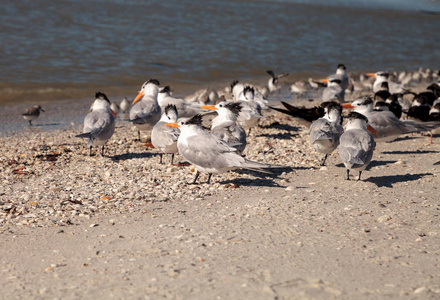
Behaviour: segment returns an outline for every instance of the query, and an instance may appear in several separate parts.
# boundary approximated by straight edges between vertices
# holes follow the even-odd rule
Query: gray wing
[[[90,136],[95,139],[108,139],[113,135],[115,127],[115,118],[111,113],[103,111],[93,111],[88,113],[84,120],[84,124],[83,133],[90,133]]]
[[[229,146],[223,141],[207,132],[187,138],[185,143],[180,140],[178,142],[178,147],[180,154],[193,164],[206,168],[214,168],[218,170],[225,168],[238,167],[244,160],[243,158],[235,153],[236,149]]]
[[[218,137],[222,140],[226,142],[229,146],[233,147],[240,151],[244,150],[246,146],[246,133],[244,129],[233,121],[227,121],[222,123],[215,127],[211,130],[211,134]]]
[[[324,89],[322,99],[323,102],[330,101],[336,99],[337,99],[342,102],[344,101],[345,95],[345,91],[339,86],[332,86]]]
[[[147,123],[152,122],[152,119],[158,119],[153,123],[156,123],[160,117],[160,113],[161,111],[160,107],[156,101],[139,101],[131,108],[129,118],[131,122],[139,124]]]
[[[151,134],[151,141],[154,147],[159,148],[165,147],[171,145],[175,142],[177,142],[177,141],[181,131],[176,128],[172,128],[167,126],[165,126],[166,122],[158,122],[153,128]]]
[[[374,149],[376,144],[373,138],[370,134],[363,130],[351,130],[342,134],[340,140],[340,144],[339,153],[341,158],[344,163],[349,163],[355,168],[360,167],[370,162],[372,158]]]

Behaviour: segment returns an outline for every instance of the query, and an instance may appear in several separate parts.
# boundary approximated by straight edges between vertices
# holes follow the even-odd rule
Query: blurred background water
[[[440,3],[420,0],[265,0],[257,1],[231,0],[227,1],[205,0],[152,0],[148,1],[134,0],[22,0],[4,2],[0,7],[2,19],[0,23],[0,103],[40,103],[73,98],[91,98],[98,89],[112,97],[135,94],[145,80],[156,77],[164,85],[171,85],[174,89],[191,91],[197,88],[218,83],[228,83],[234,79],[262,82],[267,80],[266,70],[271,69],[277,72],[289,72],[293,78],[305,78],[311,76],[322,76],[333,73],[338,63],[344,63],[350,72],[372,72],[380,70],[415,70],[421,67],[440,68],[440,51],[437,32],[440,27]]]

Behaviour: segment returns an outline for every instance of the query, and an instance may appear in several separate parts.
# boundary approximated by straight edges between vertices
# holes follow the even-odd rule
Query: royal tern
[[[427,131],[440,127],[440,123],[432,122],[417,122],[413,120],[406,120],[404,121],[397,119],[393,113],[389,111],[375,111],[373,108],[373,102],[372,97],[367,96],[362,99],[357,100],[349,104],[344,104],[342,108],[352,108],[357,112],[367,117],[370,125],[375,129],[377,133],[374,137],[377,142],[390,141],[403,134]]]
[[[270,165],[247,160],[238,154],[235,148],[229,146],[224,141],[204,130],[202,126],[202,116],[198,114],[189,119],[185,119],[176,123],[169,123],[165,126],[180,128],[180,134],[177,145],[179,152],[183,157],[196,167],[197,171],[193,184],[197,181],[200,172],[209,174],[207,182],[209,184],[212,174],[221,173],[239,168],[263,172],[269,172],[266,170],[274,167]]]
[[[403,86],[395,82],[390,81],[389,79],[390,75],[388,72],[384,72],[380,71],[380,72],[373,73],[369,73],[366,75],[373,77],[375,77],[375,80],[373,84],[373,92],[375,93],[379,91],[382,85],[382,82],[387,82],[388,84],[389,92],[392,94],[399,93],[403,93],[404,91]]]
[[[215,105],[202,106],[202,108],[216,111],[219,115],[212,120],[211,134],[216,136],[225,142],[231,147],[235,148],[239,154],[242,154],[247,144],[246,139],[246,133],[244,129],[240,125],[236,123],[240,112],[242,108],[242,103],[238,102],[223,101]]]
[[[349,86],[349,79],[348,75],[346,71],[346,68],[344,64],[339,64],[337,67],[336,73],[333,74],[328,76],[327,79],[329,81],[336,79],[340,80],[340,86],[343,90],[344,92]]]
[[[342,112],[342,108],[340,104],[336,102],[330,102],[325,108],[325,115],[312,123],[310,127],[310,136],[309,140],[312,146],[316,152],[321,153],[325,155],[320,166],[324,166],[328,155],[332,152],[338,147],[339,143],[340,136],[342,135],[343,131],[341,114]]]
[[[248,133],[252,132],[251,131],[252,127],[256,126],[260,118],[265,117],[262,115],[262,111],[261,107],[257,101],[255,101],[255,89],[247,85],[240,94],[235,98],[237,103],[240,103],[242,108],[237,119],[237,121],[243,128],[248,129]]]
[[[283,73],[276,75],[272,70],[268,70],[266,71],[271,77],[268,82],[268,88],[270,93],[272,93],[280,89],[279,85],[278,87],[279,81],[279,79],[285,77],[289,75],[289,73]]]
[[[105,93],[97,92],[95,96],[95,100],[93,104],[92,109],[86,116],[84,120],[84,124],[83,133],[76,136],[82,138],[87,138],[90,149],[89,155],[92,156],[92,146],[102,146],[101,153],[102,157],[104,154],[104,146],[108,139],[113,135],[115,128],[115,115],[110,108],[110,102]]]
[[[167,105],[171,104],[175,106],[177,110],[179,118],[188,118],[193,116],[198,113],[206,112],[206,110],[202,109],[198,103],[185,101],[185,100],[177,98],[171,96],[171,91],[169,86],[166,86],[159,90],[158,99],[158,103],[163,111]]]
[[[162,164],[162,160],[163,154],[171,154],[171,164],[173,164],[174,156],[178,151],[177,146],[177,140],[179,136],[180,132],[177,128],[172,128],[164,124],[176,122],[178,118],[178,112],[176,106],[172,104],[168,104],[165,108],[160,120],[155,125],[152,130],[151,135],[151,142],[154,147],[160,150],[160,164]]]
[[[362,171],[366,168],[371,161],[376,144],[373,137],[366,131],[376,132],[368,123],[368,118],[358,112],[351,112],[348,116],[348,120],[345,132],[340,136],[339,155],[347,170],[347,180],[350,180],[349,174],[351,169],[359,171],[359,175],[358,180],[360,180]]]
[[[24,119],[26,119],[29,123],[30,126],[33,126],[32,121],[38,118],[40,114],[40,111],[45,112],[41,107],[40,105],[36,105],[33,107],[29,108],[22,114]]]
[[[157,98],[160,84],[158,80],[154,79],[150,79],[144,83],[136,98],[134,99],[133,104],[130,110],[129,121],[133,123],[138,129],[138,137],[140,141],[140,131],[148,131],[152,130],[153,126],[158,122],[161,117],[161,109],[157,101]]]
[[[323,91],[322,98],[322,102],[327,102],[333,100],[339,100],[340,102],[344,102],[345,92],[345,91],[341,86],[341,80],[336,78],[333,78],[328,80],[328,84],[326,88]]]
[[[131,106],[131,103],[125,96],[121,102],[120,101],[120,106],[119,104],[122,113],[127,113],[129,110]]]
[[[245,97],[244,92],[245,88],[248,87],[253,89],[253,101],[257,103],[260,107],[263,110],[267,109],[268,100],[264,97],[262,93],[261,93],[250,85],[246,84],[247,85],[240,83],[236,80],[231,83],[231,90],[232,96],[234,101],[238,101],[242,100],[245,101],[249,101],[249,97]]]

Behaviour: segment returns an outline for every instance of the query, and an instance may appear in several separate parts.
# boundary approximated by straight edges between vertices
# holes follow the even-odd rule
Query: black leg
[[[196,184],[196,182],[199,176],[199,172],[198,169],[195,177],[192,183],[190,184]]]
[[[29,125],[32,126],[33,126],[32,122],[33,121],[29,120]]]
[[[208,179],[206,183],[209,184],[210,184],[210,180],[212,175],[212,173],[209,173],[209,175]]]
[[[104,156],[104,146],[103,144],[101,151],[101,156]]]
[[[349,175],[350,171],[351,170],[347,169],[347,176],[346,180],[350,180]]]
[[[90,146],[89,149],[89,156],[92,156],[92,146]]]
[[[172,153],[171,160],[171,164],[173,164],[174,159],[174,155],[176,154]]]
[[[251,131],[252,128],[249,128],[248,135],[250,135]]]
[[[163,160],[162,162],[163,157],[163,153],[160,153],[160,162],[158,163],[163,164]]]
[[[138,131],[138,140],[140,141],[141,140],[140,131],[139,129]]]
[[[359,176],[358,180],[362,179],[361,178],[361,175],[362,171],[359,171]]]
[[[327,158],[328,154],[325,154],[325,155],[322,162],[321,161],[321,166],[324,166],[325,164],[325,162]]]

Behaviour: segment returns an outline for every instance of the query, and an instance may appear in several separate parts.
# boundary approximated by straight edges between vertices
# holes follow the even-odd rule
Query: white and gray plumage
[[[328,80],[328,85],[323,91],[322,98],[322,102],[325,102],[333,100],[339,100],[340,102],[344,102],[345,95],[345,91],[341,86],[341,80],[339,79],[334,78]]]
[[[83,134],[78,135],[75,137],[87,138],[88,142],[90,146],[90,156],[92,153],[92,146],[102,146],[101,155],[104,155],[104,146],[108,139],[113,135],[115,128],[115,115],[110,108],[110,102],[105,94],[97,92],[95,96],[95,100],[93,104],[92,109],[85,117],[84,122]]]
[[[172,97],[170,93],[171,91],[169,86],[165,86],[164,88],[160,89],[158,96],[158,103],[162,110],[164,110],[166,106],[170,104],[174,105],[177,109],[178,114],[179,118],[188,118],[193,116],[198,113],[207,112],[196,102],[190,102],[183,99]]]
[[[309,140],[312,146],[316,152],[321,153],[325,155],[321,164],[323,167],[328,155],[332,152],[338,147],[339,143],[339,139],[343,132],[342,121],[341,112],[342,114],[342,108],[340,104],[335,102],[330,102],[325,108],[325,113],[324,117],[318,119],[311,124],[310,129],[310,135]]]
[[[150,79],[143,84],[141,89],[139,93],[135,99],[134,98],[133,104],[130,110],[129,121],[133,123],[138,129],[138,137],[140,141],[140,131],[150,131],[159,120],[161,116],[161,109],[158,103],[157,98],[160,84],[158,80],[154,79]]]
[[[165,124],[170,123],[176,122],[178,118],[178,114],[176,106],[172,104],[168,104],[165,108],[160,120],[156,124],[153,128],[151,134],[151,142],[153,146],[161,151],[160,156],[160,162],[162,165],[162,160],[163,154],[172,154],[171,163],[172,165],[174,158],[174,154],[178,152],[177,145],[177,141],[180,134],[180,131],[176,128],[165,126]]]
[[[395,115],[390,111],[375,111],[373,108],[373,102],[372,97],[369,96],[355,101],[349,104],[344,104],[342,108],[351,108],[367,117],[371,126],[377,131],[377,135],[374,137],[377,142],[391,141],[400,135],[410,133],[429,131],[440,127],[440,123],[436,122],[419,122],[412,120],[405,120],[405,121],[397,119]]]
[[[264,117],[262,114],[262,109],[258,102],[254,100],[255,94],[255,89],[249,86],[246,86],[241,93],[234,94],[234,99],[237,103],[241,103],[242,108],[239,114],[237,121],[243,128],[248,129],[248,133],[250,133],[252,127],[256,126],[260,118]],[[235,86],[232,90],[234,91]]]
[[[366,131],[368,130],[374,133],[374,129],[368,125],[368,119],[363,115],[356,112],[351,112],[348,116],[348,120],[345,132],[340,136],[339,155],[347,170],[347,180],[350,180],[349,174],[351,169],[359,171],[359,176],[358,180],[360,180],[362,171],[366,169],[372,158],[376,144],[373,137]]]
[[[231,83],[231,90],[232,96],[234,101],[246,100],[247,102],[249,97],[245,97],[244,93],[247,86],[249,90],[251,87],[253,90],[253,101],[257,103],[259,106],[261,110],[269,109],[268,108],[268,101],[263,95],[263,94],[250,85],[248,84],[245,85],[236,80]]]
[[[120,107],[116,102],[112,102],[110,105],[111,110],[117,115],[118,115],[120,111]]]
[[[340,86],[343,90],[345,94],[345,90],[349,87],[349,79],[348,75],[346,71],[346,68],[344,64],[339,64],[337,67],[336,73],[333,74],[328,76],[326,80],[330,81],[335,79],[340,80]]]
[[[219,115],[212,120],[211,133],[227,143],[230,146],[237,149],[237,153],[242,154],[246,146],[246,133],[244,129],[240,125],[236,123],[238,116],[242,108],[242,104],[238,102],[222,101],[215,105],[203,106],[203,108],[216,111]]]
[[[131,102],[125,97],[124,97],[119,106],[120,106],[121,112],[124,113],[128,112],[131,106]]]
[[[273,166],[248,160],[236,153],[236,149],[229,146],[226,142],[204,130],[201,125],[202,121],[202,116],[199,113],[190,119],[185,119],[177,123],[170,123],[166,126],[180,128],[181,132],[178,141],[177,146],[180,154],[187,160],[197,168],[197,173],[193,182],[195,184],[200,172],[209,174],[208,184],[213,173],[221,173],[239,168],[248,169],[261,172],[269,172],[266,170],[273,167]]]
[[[29,123],[30,126],[33,126],[32,121],[38,118],[40,114],[41,110],[43,112],[45,112],[41,107],[40,105],[36,105],[33,107],[29,108],[22,114],[24,119],[26,119]]]
[[[387,82],[388,84],[389,92],[392,94],[400,93],[404,93],[404,89],[403,89],[402,85],[399,84],[395,82],[390,81],[389,78],[390,74],[388,72],[384,72],[380,71],[380,72],[373,73],[369,73],[366,75],[373,77],[375,77],[375,80],[373,84],[373,91],[374,93],[378,92],[381,88],[383,82]]]
[[[289,75],[289,73],[284,73],[278,74],[276,75],[272,70],[268,70],[266,71],[271,77],[268,81],[268,86],[267,86],[270,93],[272,93],[280,89],[279,85],[278,87],[279,81],[279,79],[285,77]]]

